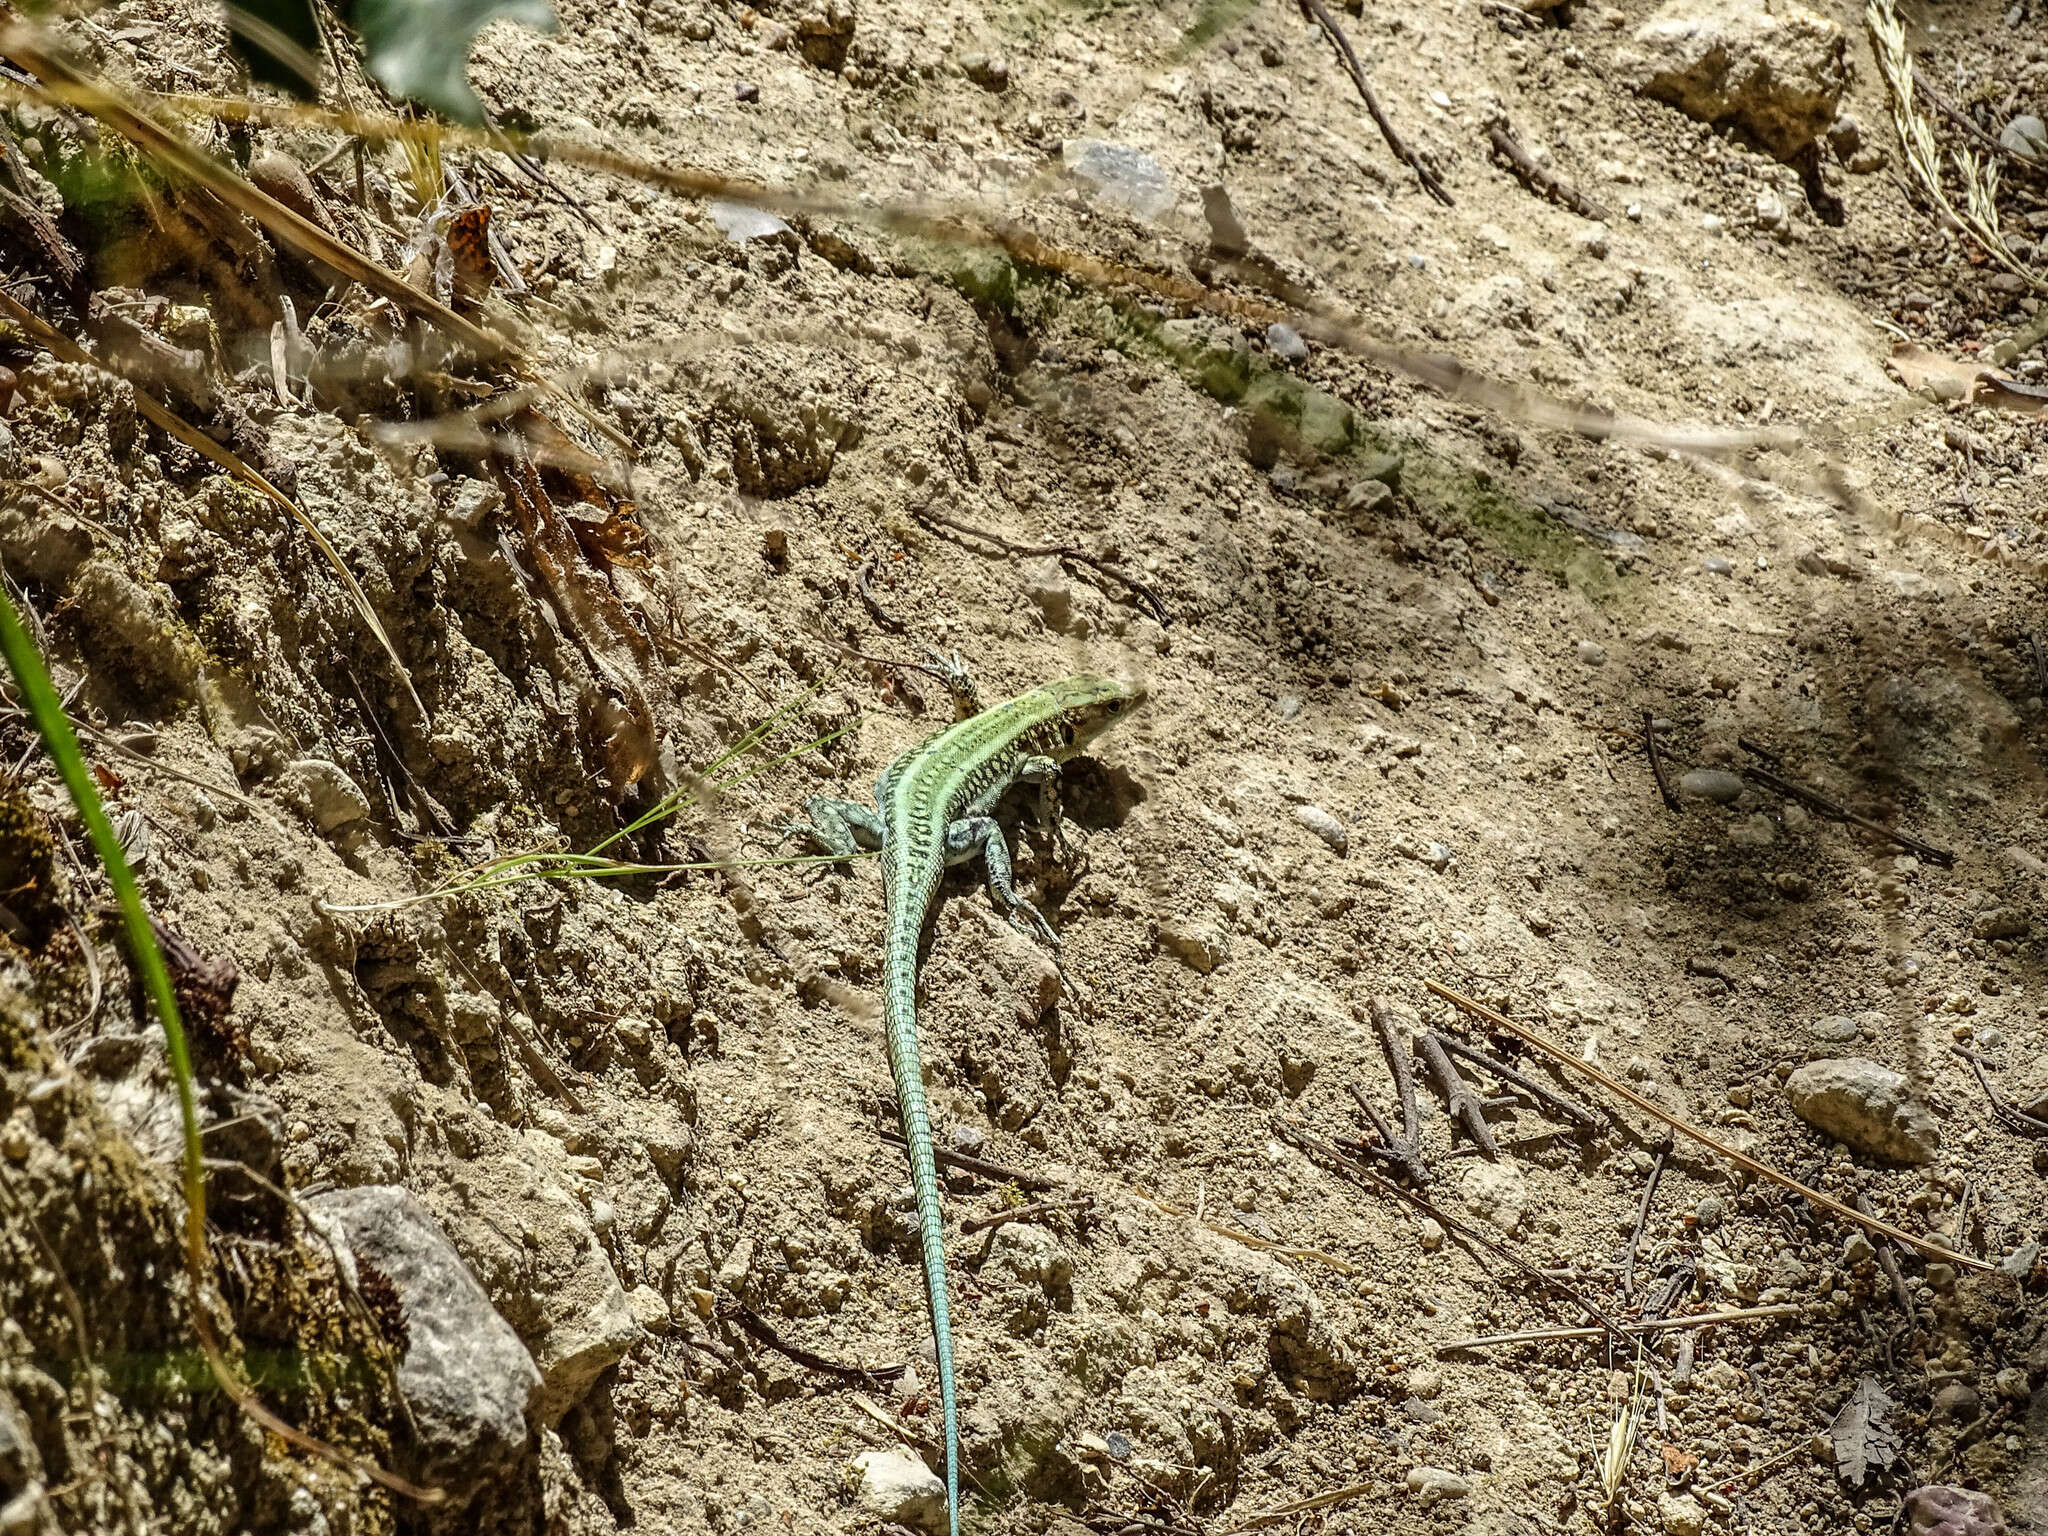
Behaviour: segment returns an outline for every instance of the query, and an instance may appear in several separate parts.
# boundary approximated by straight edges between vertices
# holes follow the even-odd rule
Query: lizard
[[[822,795],[806,799],[809,826],[797,827],[829,855],[852,859],[863,848],[880,850],[885,900],[882,976],[885,1035],[910,1167],[940,1389],[949,1534],[959,1536],[959,1430],[945,1267],[940,1189],[919,1051],[915,997],[921,938],[946,867],[981,857],[988,887],[1013,924],[1058,950],[1059,937],[1044,916],[1015,891],[1008,843],[992,812],[1009,789],[1020,781],[1049,790],[1061,766],[1146,699],[1141,685],[1086,673],[1049,683],[964,718],[895,758],[878,778],[874,805]],[[963,713],[972,708],[973,694],[956,659],[946,676]]]

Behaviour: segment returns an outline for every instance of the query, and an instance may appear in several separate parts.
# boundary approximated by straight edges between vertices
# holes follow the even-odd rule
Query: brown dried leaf
[[[1670,1443],[1663,1443],[1660,1448],[1666,1475],[1676,1479],[1695,1469],[1699,1463],[1699,1456]]]
[[[1981,363],[1949,358],[1918,343],[1899,342],[1894,344],[1886,364],[1909,390],[1930,392],[1936,399],[1945,401],[1971,399],[1982,377],[2003,378],[2007,376]]]

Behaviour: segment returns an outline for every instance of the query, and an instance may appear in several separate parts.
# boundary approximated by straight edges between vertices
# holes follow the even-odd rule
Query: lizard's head
[[[1139,708],[1148,697],[1142,683],[1095,674],[1080,674],[1049,684],[1046,690],[1053,695],[1061,716],[1059,756],[1071,756],[1085,751],[1095,738]]]

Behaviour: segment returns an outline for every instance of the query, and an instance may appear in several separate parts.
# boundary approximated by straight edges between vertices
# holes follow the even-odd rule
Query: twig
[[[2000,157],[2008,164],[2031,175],[2040,176],[2047,170],[2039,161],[2010,149],[1980,126],[1932,85],[1923,71],[1915,65],[1912,71],[1915,88],[1940,114],[1959,127],[1985,150]]]
[[[1252,1512],[1243,1523],[1228,1528],[1219,1536],[1237,1536],[1277,1521],[1292,1518],[1310,1511],[1326,1508],[1368,1495],[1375,1489],[1372,1484],[1355,1484],[1328,1490],[1314,1496],[1269,1509]]]
[[[1135,1183],[1128,1183],[1124,1186],[1141,1200],[1164,1214],[1192,1219],[1206,1229],[1257,1251],[1274,1253],[1282,1257],[1315,1260],[1343,1274],[1354,1275],[1359,1272],[1357,1267],[1346,1260],[1318,1249],[1295,1246],[1273,1239],[1257,1236],[1206,1218],[1199,1209],[1192,1211],[1157,1198]]]
[[[1393,1183],[1347,1154],[1344,1145],[1329,1142],[1276,1119],[1271,1123],[1276,1136],[1312,1156],[1321,1158],[1336,1171],[1371,1190],[1391,1195],[1433,1218],[1449,1232],[1505,1261],[1535,1280],[1542,1289],[1564,1295],[1617,1337],[1622,1327],[1583,1294],[1534,1265],[1512,1249],[1491,1240],[1426,1197]]]
[[[881,628],[896,633],[904,632],[906,625],[886,609],[872,590],[871,581],[879,565],[876,556],[871,553],[862,561],[856,573],[855,580],[858,593],[871,616]]]
[[[1449,1114],[1464,1126],[1467,1133],[1489,1161],[1499,1161],[1499,1147],[1485,1118],[1481,1102],[1464,1081],[1435,1032],[1425,1031],[1416,1038],[1416,1045],[1420,1058],[1446,1099]]]
[[[1779,754],[1745,737],[1738,736],[1737,743],[1740,748],[1760,758],[1775,768],[1782,765],[1782,759]]]
[[[726,1299],[719,1307],[720,1314],[734,1322],[752,1338],[805,1368],[850,1380],[878,1385],[899,1379],[908,1368],[904,1363],[870,1368],[848,1365],[827,1359],[782,1338],[764,1318],[736,1299]]]
[[[1951,1046],[1952,1053],[1968,1062],[1987,1098],[1995,1118],[2019,1134],[2048,1137],[2048,1122],[2023,1111],[1999,1094],[1984,1069],[1982,1059],[1978,1053],[1961,1046]]]
[[[1322,0],[1297,0],[1304,15],[1315,20],[1336,47],[1365,105],[1395,156],[1414,171],[1425,190],[1442,205],[1451,206],[1455,201],[1438,178],[1406,145],[1382,107],[1347,36]]]
[[[1092,1211],[1094,1199],[1092,1194],[1084,1193],[1069,1199],[1043,1201],[993,1213],[989,1215],[964,1219],[960,1224],[963,1234],[972,1234],[1016,1221],[1034,1221],[1045,1216],[1069,1211],[1079,1216]]]
[[[2043,646],[2037,633],[2029,632],[2028,639],[2035,671],[2038,690],[2043,699],[2048,699],[2048,654],[2044,654]]]
[[[1681,808],[1679,800],[1668,781],[1657,739],[1657,733],[1652,712],[1646,708],[1643,713],[1642,737],[1656,785],[1664,804],[1669,811],[1678,812]]]
[[[1818,792],[1785,778],[1770,770],[1752,765],[1742,770],[1749,776],[1784,794],[1803,802],[1826,818],[1857,826],[1944,867],[1953,867],[1954,854],[1847,809]]]
[[[1805,1185],[1664,1109],[1615,1078],[1532,1029],[1430,978],[1423,983],[1430,991],[1468,1013],[1514,1035],[1564,1065],[1598,1083],[1673,1130],[1706,1147],[1752,1174],[1809,1199],[1812,1203],[1869,1230],[1880,1232],[1929,1256],[1977,1272],[1992,1272],[1993,1266],[1864,1213],[1830,1195]]]
[[[1016,1170],[969,1154],[941,1148],[933,1148],[937,1163],[1001,1182],[1013,1183],[1021,1189],[1034,1192],[1051,1191],[1056,1185],[1043,1177]],[[884,1127],[879,1130],[883,1140],[900,1147],[907,1144],[900,1133]]]
[[[1052,556],[1088,566],[1123,584],[1137,601],[1165,628],[1172,623],[1169,610],[1151,587],[1123,568],[1074,546],[1059,544],[1024,545],[929,509],[913,509],[912,516],[928,526],[943,527],[990,544],[1009,555],[1021,558]]]
[[[1381,1159],[1417,1187],[1432,1183],[1432,1175],[1421,1155],[1417,1096],[1406,1052],[1400,1045],[1393,1008],[1381,997],[1373,997],[1368,1004],[1368,1012],[1380,1040],[1396,1088],[1402,1115],[1402,1131],[1397,1138],[1355,1082],[1346,1085],[1382,1141]]]
[[[1439,1033],[1437,1037],[1448,1051],[1491,1074],[1501,1081],[1528,1094],[1549,1110],[1585,1129],[1597,1129],[1599,1117],[1591,1110],[1455,1036]]]
[[[1729,1323],[1801,1315],[1820,1310],[1816,1303],[1783,1303],[1765,1306],[1650,1320],[1621,1325],[1626,1332],[1636,1334],[1697,1330]],[[1601,1328],[1538,1329],[1460,1339],[1433,1346],[1438,1353],[1534,1342],[1598,1340],[1606,1336]]]
[[[1651,1208],[1668,1158],[1674,1144],[1672,1136],[1667,1135],[1658,1150],[1638,1207],[1631,1235],[1620,1259],[1622,1297],[1626,1300],[1632,1294],[1635,1259]]]
[[[1584,218],[1598,222],[1609,222],[1612,214],[1585,194],[1537,164],[1514,136],[1504,121],[1497,120],[1488,126],[1488,138],[1497,154],[1506,160],[1510,169],[1524,186]]]

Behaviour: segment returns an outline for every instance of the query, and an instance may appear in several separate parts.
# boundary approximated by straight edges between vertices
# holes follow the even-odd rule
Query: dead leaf
[[[1949,358],[1918,343],[1896,342],[1886,364],[1909,390],[1926,391],[1943,401],[1971,399],[1980,379],[1987,375],[1996,378],[2009,377],[1983,364]]]
[[[1680,1477],[1697,1468],[1700,1460],[1699,1456],[1670,1443],[1660,1445],[1666,1475],[1673,1478]]]
[[[1877,1381],[1867,1376],[1859,1379],[1847,1402],[1835,1418],[1830,1430],[1839,1475],[1853,1487],[1861,1488],[1869,1471],[1885,1472],[1900,1455],[1900,1438],[1890,1422],[1895,1405]]]

